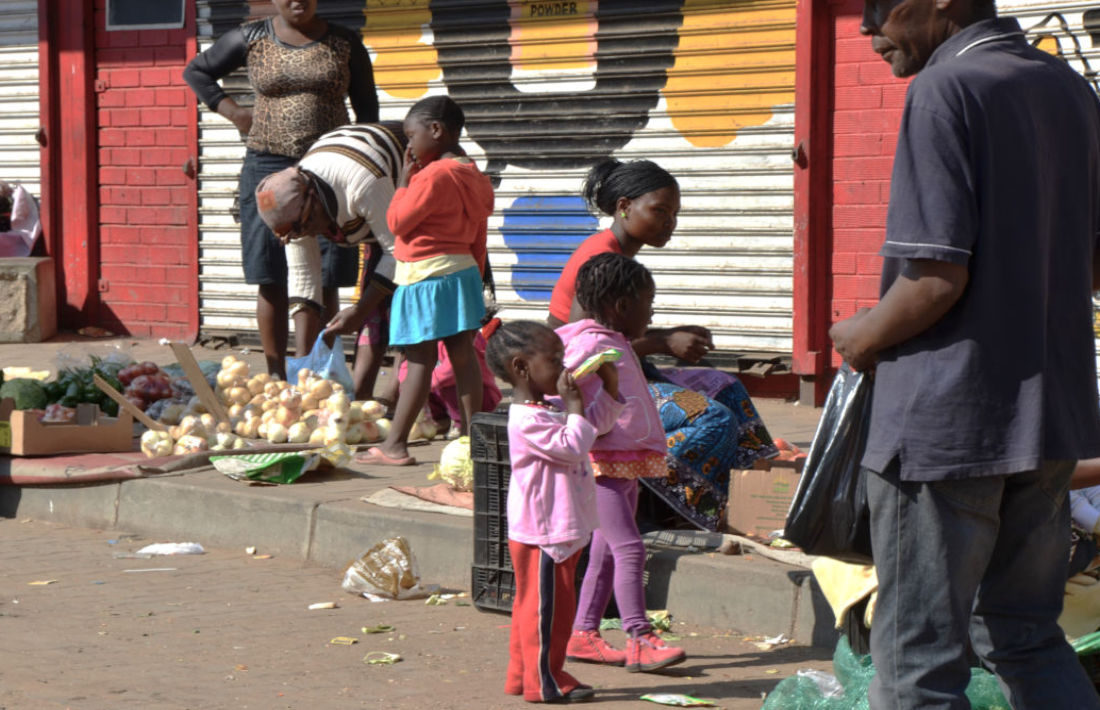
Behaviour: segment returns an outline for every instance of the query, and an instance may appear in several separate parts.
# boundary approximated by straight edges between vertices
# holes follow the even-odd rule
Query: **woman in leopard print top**
[[[194,58],[184,71],[184,78],[207,107],[230,120],[246,138],[246,154],[239,182],[242,259],[246,283],[258,285],[257,318],[269,372],[284,376],[288,340],[287,265],[284,247],[257,216],[254,189],[265,176],[295,164],[319,136],[350,121],[344,99],[349,96],[358,122],[377,122],[378,104],[369,57],[358,33],[315,16],[317,0],[272,0],[278,12],[276,16],[243,24],[220,37],[214,45]],[[324,260],[325,307],[334,313],[338,305],[337,287],[355,285],[358,260],[357,250],[339,247],[320,239]],[[256,97],[252,108],[241,106],[218,84],[218,80],[245,65]],[[307,307],[294,313],[297,353],[307,353],[320,330],[321,314]]]

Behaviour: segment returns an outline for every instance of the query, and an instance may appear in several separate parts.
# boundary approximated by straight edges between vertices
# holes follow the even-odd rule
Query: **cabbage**
[[[473,463],[471,458],[470,441],[469,436],[461,436],[445,446],[440,455],[440,461],[428,478],[433,479],[441,479],[451,485],[454,489],[464,491],[472,490],[473,482]]]

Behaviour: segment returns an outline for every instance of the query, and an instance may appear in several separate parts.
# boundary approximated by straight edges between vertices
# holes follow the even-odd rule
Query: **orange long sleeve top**
[[[451,159],[440,159],[432,162],[412,177],[408,187],[397,189],[387,210],[387,222],[396,239],[393,255],[398,261],[413,262],[445,254],[471,254],[484,274],[486,258],[487,220],[494,208],[494,194],[490,180],[472,163],[464,163]]]

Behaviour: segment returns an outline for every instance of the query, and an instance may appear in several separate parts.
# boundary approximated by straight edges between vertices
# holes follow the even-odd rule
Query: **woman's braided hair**
[[[654,162],[647,160],[623,162],[613,159],[607,159],[593,166],[589,172],[582,187],[582,195],[590,208],[597,209],[609,215],[614,215],[617,201],[621,198],[635,199],[647,193],[670,186],[679,187],[676,179],[669,173]]]
[[[547,335],[556,336],[553,330],[543,323],[529,320],[503,322],[487,338],[487,345],[485,355],[487,363],[494,374],[504,380],[514,384],[508,365],[509,361],[518,354],[531,355],[539,344],[541,339]]]
[[[575,298],[586,314],[598,320],[605,308],[612,305],[621,297],[638,298],[641,290],[654,285],[652,275],[646,267],[632,258],[613,252],[605,252],[592,257],[580,267],[575,282]]]
[[[456,134],[460,132],[465,123],[465,116],[461,107],[447,95],[438,95],[425,98],[415,103],[408,112],[407,118],[415,116],[425,121],[439,121],[450,131]]]

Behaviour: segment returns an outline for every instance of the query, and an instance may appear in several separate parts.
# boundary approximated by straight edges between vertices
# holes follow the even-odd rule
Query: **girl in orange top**
[[[461,107],[447,96],[433,96],[415,103],[404,121],[404,130],[409,140],[402,175],[387,212],[387,222],[396,239],[393,253],[397,261],[390,321],[390,345],[403,348],[408,364],[406,379],[401,388],[390,432],[378,447],[372,447],[360,461],[405,466],[416,462],[407,452],[407,438],[416,417],[428,399],[431,374],[437,360],[437,343],[442,339],[452,364],[462,412],[461,433],[466,435],[472,414],[481,410],[483,383],[473,341],[485,312],[481,283],[487,266],[486,253],[487,219],[494,207],[494,193],[489,179],[481,173],[457,142],[465,120]]]

